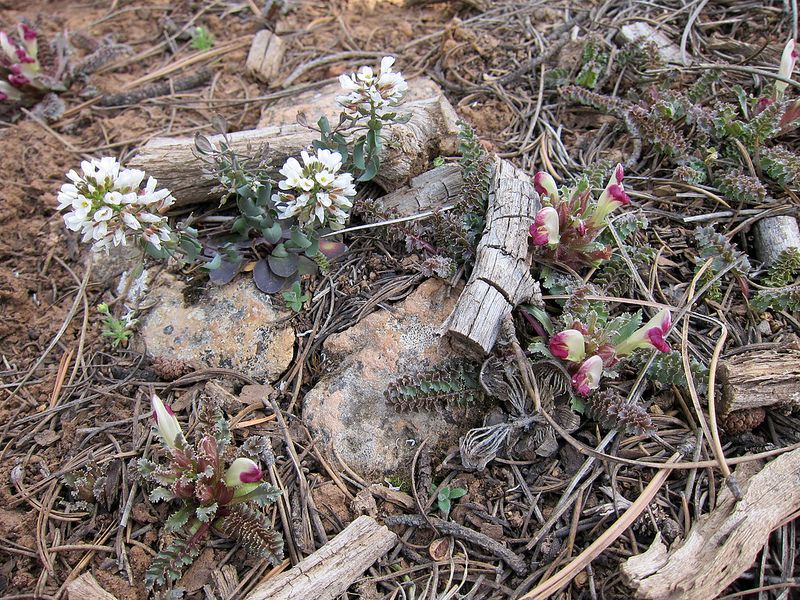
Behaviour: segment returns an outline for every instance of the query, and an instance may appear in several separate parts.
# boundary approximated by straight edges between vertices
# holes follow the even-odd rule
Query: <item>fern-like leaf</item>
[[[767,310],[782,311],[790,311],[792,312],[800,310],[800,286],[793,286],[789,287],[760,290],[751,301],[752,306],[758,311],[762,312]]]
[[[778,258],[769,268],[767,275],[764,279],[764,284],[770,287],[784,287],[791,284],[800,271],[800,249],[794,247],[785,249]]]
[[[148,589],[158,586],[170,585],[179,579],[184,569],[193,562],[200,552],[199,546],[195,544],[190,546],[187,540],[176,539],[155,556],[145,574],[145,582]]]
[[[455,362],[413,375],[406,375],[392,382],[384,393],[387,403],[393,406],[397,412],[414,411],[427,411],[450,408],[454,406],[466,406],[480,402],[484,397],[479,385],[477,368],[470,362]]]
[[[234,507],[227,515],[217,519],[214,525],[217,530],[224,535],[241,543],[248,553],[256,557],[269,560],[273,565],[277,565],[283,558],[283,551],[284,541],[280,533],[274,530],[264,515],[244,505]]]

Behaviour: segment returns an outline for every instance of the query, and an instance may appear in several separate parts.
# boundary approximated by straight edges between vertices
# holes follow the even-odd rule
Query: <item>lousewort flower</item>
[[[361,67],[356,73],[348,75],[344,74],[339,77],[340,85],[347,94],[337,97],[337,102],[350,116],[368,115],[377,109],[381,109],[399,104],[408,88],[407,83],[400,72],[395,72],[391,69],[395,61],[394,57],[384,57],[376,74],[371,67],[365,66]]]
[[[563,360],[567,360],[573,362],[579,362],[585,355],[585,342],[583,334],[579,330],[569,329],[560,332],[552,336],[549,342],[549,349],[553,356]]]
[[[796,48],[796,42],[792,38],[785,46],[782,56],[778,74],[780,76],[787,79],[791,79],[793,74],[798,55]],[[784,93],[789,84],[783,81],[775,80],[775,95],[778,100],[783,99]]]
[[[273,199],[279,207],[279,219],[287,219],[297,215],[300,222],[304,227],[310,227],[316,222],[320,226],[326,223],[333,229],[339,229],[344,226],[356,192],[352,175],[346,172],[337,174],[343,164],[340,153],[320,148],[314,157],[305,151],[301,152],[302,165],[293,157],[289,158],[279,172],[286,178],[278,183],[279,188],[289,193],[274,194]]]
[[[622,165],[618,164],[614,170],[605,189],[598,200],[597,204],[592,214],[591,219],[592,224],[598,227],[602,227],[605,223],[607,216],[617,208],[624,205],[630,204],[630,199],[624,190],[622,183],[624,176],[624,170]]]
[[[559,239],[559,217],[557,211],[551,207],[544,207],[535,216],[534,221],[529,230],[534,245],[539,246],[558,244]]]
[[[0,56],[0,66],[9,72],[6,76],[7,82],[0,80],[0,101],[21,99],[22,95],[18,88],[28,85],[43,89],[47,86],[38,85],[37,79],[41,71],[41,67],[38,60],[38,43],[36,31],[21,22],[18,27],[18,33],[19,43],[4,32],[0,32],[0,48],[3,52]]]
[[[151,402],[153,407],[153,415],[160,438],[165,445],[173,449],[177,447],[178,441],[183,440],[183,434],[177,419],[169,406],[165,405],[157,395],[153,394],[151,398]]]
[[[173,232],[162,213],[175,201],[168,189],[156,189],[157,180],[149,176],[144,187],[140,187],[146,173],[136,169],[123,169],[114,157],[105,157],[81,162],[81,175],[72,169],[67,175],[71,182],[63,185],[58,195],[58,210],[71,209],[62,216],[68,229],[83,233],[83,242],[93,242],[93,251],[108,250],[109,246],[127,245],[129,236],[135,239],[143,239],[157,249],[161,249],[162,242],[173,239]]]
[[[594,355],[583,362],[576,373],[572,377],[572,384],[577,393],[582,396],[588,396],[592,390],[597,389],[603,372],[603,360],[600,356]]]
[[[225,474],[225,485],[231,488],[247,483],[253,483],[259,481],[262,477],[262,471],[258,465],[250,459],[244,458],[236,458],[227,470]]]
[[[534,177],[534,187],[536,192],[541,196],[548,196],[552,202],[556,202],[559,198],[558,190],[556,182],[550,174],[543,171],[538,171]]]
[[[665,339],[671,325],[671,315],[668,309],[662,309],[649,321],[642,327],[637,330],[630,336],[616,346],[617,356],[624,356],[629,354],[639,348],[652,347],[662,352],[669,352],[670,348]]]

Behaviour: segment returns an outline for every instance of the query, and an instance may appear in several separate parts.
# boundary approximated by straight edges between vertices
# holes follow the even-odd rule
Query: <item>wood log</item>
[[[421,174],[411,179],[408,185],[376,200],[384,208],[395,213],[399,216],[408,216],[427,211],[440,209],[458,202],[463,186],[461,168],[457,165],[444,165]]]
[[[397,541],[397,535],[368,516],[361,516],[354,521],[332,540],[314,553],[303,560],[290,570],[260,584],[244,600],[292,600],[306,598],[317,600],[332,600],[345,592],[350,585],[368,568],[391,549]]]
[[[800,481],[796,475],[800,470],[800,450],[794,450],[775,459],[742,484],[743,498],[737,503],[726,487],[720,494],[717,506],[693,525],[686,537],[685,541],[668,552],[658,538],[647,552],[630,558],[621,567],[626,582],[635,590],[637,600],[678,600],[688,598],[708,599],[714,598],[751,566],[774,529],[786,521],[800,507]],[[744,478],[737,468],[737,478],[741,483]]]
[[[539,285],[530,274],[529,227],[541,205],[529,176],[507,161],[497,158],[491,188],[484,232],[476,251],[476,261],[472,274],[453,311],[445,323],[445,330],[457,341],[478,352],[488,353],[496,341],[503,319],[519,304],[530,300],[539,294]]]
[[[274,85],[278,74],[285,51],[285,46],[282,38],[268,30],[262,30],[255,35],[246,61],[246,71],[252,76],[265,83]]]
[[[782,352],[766,351],[751,352],[735,356],[720,362],[717,371],[718,380],[722,387],[722,396],[720,406],[720,416],[725,416],[734,411],[769,406],[781,406],[789,408],[800,408],[800,351],[788,349]]]
[[[403,124],[395,124],[384,129],[384,141],[381,154],[381,170],[375,181],[386,190],[391,192],[401,187],[413,177],[425,171],[436,156],[456,153],[458,126],[456,112],[439,90],[436,95],[404,103],[396,112],[411,115],[410,122]],[[195,155],[193,137],[155,138],[143,146],[128,166],[144,170],[173,192],[177,206],[209,201],[219,197],[216,181],[205,169],[205,164]],[[296,156],[319,136],[314,131],[296,123],[297,112],[303,105],[298,103],[289,108],[284,108],[273,124],[253,130],[232,133],[228,137],[234,151],[265,158],[268,165],[278,170],[289,156]],[[315,115],[329,113],[338,114],[334,97],[342,92],[336,86],[324,93],[307,117],[316,121]],[[209,136],[210,141],[217,146],[222,140],[222,136]],[[434,89],[431,81],[424,89]],[[331,119],[333,126],[339,121]]]
[[[118,600],[115,596],[109,593],[99,585],[91,573],[86,572],[82,575],[68,584],[66,588],[68,600]]]
[[[762,218],[754,225],[754,235],[756,255],[765,265],[769,266],[776,261],[785,250],[793,248],[800,249],[800,231],[796,217],[789,215]]]

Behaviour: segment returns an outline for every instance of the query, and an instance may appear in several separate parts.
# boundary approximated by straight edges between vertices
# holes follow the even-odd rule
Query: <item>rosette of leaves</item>
[[[283,557],[283,538],[255,508],[265,506],[276,501],[282,492],[271,484],[260,481],[229,487],[226,483],[226,472],[230,461],[228,457],[239,453],[234,446],[230,428],[217,404],[211,400],[198,422],[196,441],[193,445],[183,440],[182,435],[176,438],[174,448],[164,448],[166,456],[156,461],[141,458],[136,463],[136,471],[140,478],[151,487],[148,499],[152,502],[175,502],[179,507],[166,519],[165,530],[176,536],[174,540],[157,554],[145,574],[146,585],[150,588],[168,585],[180,578],[183,569],[191,563],[201,550],[199,545],[213,530],[240,543],[254,557],[266,559],[276,565]]]
[[[315,274],[321,264],[339,256],[348,248],[342,243],[320,238],[328,230],[302,230],[293,219],[279,220],[273,197],[272,182],[264,165],[235,152],[224,135],[217,149],[206,136],[198,135],[195,140],[196,151],[213,166],[213,173],[225,191],[222,206],[234,197],[238,214],[230,223],[203,240],[204,254],[208,262],[204,265],[212,282],[219,285],[227,284],[246,267],[251,268],[253,279],[257,287],[265,293],[272,294],[289,287],[302,276]]]

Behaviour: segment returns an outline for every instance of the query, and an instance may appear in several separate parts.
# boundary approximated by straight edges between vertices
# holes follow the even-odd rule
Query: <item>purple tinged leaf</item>
[[[348,248],[344,243],[326,240],[320,240],[319,245],[319,250],[323,255],[332,260],[344,254]]]
[[[217,285],[223,285],[231,282],[239,272],[244,261],[232,262],[222,260],[219,267],[210,271],[209,272],[209,278],[211,282]]]
[[[278,292],[285,287],[287,280],[285,277],[281,277],[273,273],[266,259],[261,259],[256,264],[253,270],[253,279],[258,289],[267,294],[273,294]]]
[[[274,253],[266,258],[271,269],[277,276],[287,278],[297,273],[298,265],[298,255],[289,253],[285,256],[276,256]]]

